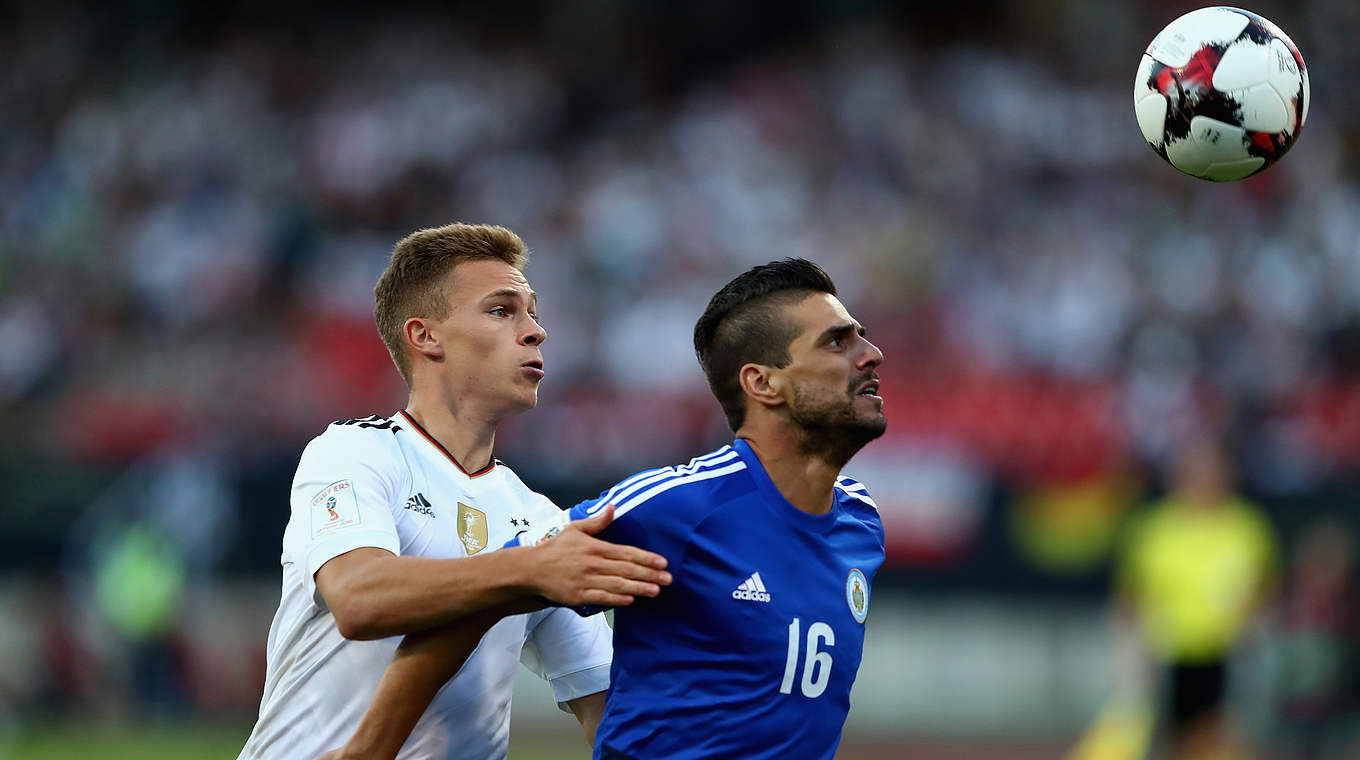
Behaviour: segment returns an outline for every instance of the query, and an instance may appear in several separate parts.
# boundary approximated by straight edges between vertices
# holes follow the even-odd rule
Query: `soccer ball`
[[[1214,181],[1234,181],[1256,174],[1273,164],[1294,144],[1307,116],[1311,88],[1304,62],[1293,42],[1275,24],[1251,12],[1231,7],[1208,7],[1185,14],[1165,27],[1149,45],[1139,65],[1134,88],[1134,104],[1139,127],[1150,146],[1175,168],[1193,176]]]

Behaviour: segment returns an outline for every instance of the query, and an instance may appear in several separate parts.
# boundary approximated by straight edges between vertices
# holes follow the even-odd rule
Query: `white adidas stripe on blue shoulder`
[[[836,483],[841,486],[844,490],[851,491],[862,491],[867,492],[867,488],[860,482],[848,476],[838,476]]]
[[[599,498],[599,503],[607,503],[615,497],[619,491],[643,479],[648,478],[672,469],[668,467],[663,467],[642,471],[626,478],[613,486]]]
[[[617,505],[639,491],[656,483],[709,469],[739,458],[739,453],[730,446],[726,446],[717,451],[691,460],[687,465],[649,470],[627,479],[613,487],[600,499],[601,503],[613,502]]]
[[[611,489],[612,499],[617,507],[640,491],[661,483],[694,474],[706,472],[735,460],[740,461],[738,452],[729,446],[711,454],[695,458],[688,465],[664,468],[647,473],[645,477],[630,479],[623,488]]]
[[[620,497],[622,492],[643,481],[654,482],[655,479],[678,473],[679,469],[693,470],[710,463],[720,457],[724,462],[737,454],[730,445],[708,454],[693,459],[686,465],[678,467],[672,466],[651,469],[640,472],[625,479],[614,486],[600,498],[600,502],[607,503]]]
[[[704,455],[699,456],[692,458],[688,464],[676,469],[693,469],[703,464],[714,461],[720,457],[725,460],[731,458],[731,454],[735,453],[735,449],[729,445],[725,445],[719,449]]]
[[[679,486],[691,484],[731,474],[746,469],[746,463],[736,456],[735,461],[719,466],[714,469],[706,469],[685,474],[678,474],[671,478],[654,481],[649,489],[628,497],[626,501],[616,502],[614,517],[617,519],[633,509],[660,494]]]
[[[862,484],[850,478],[842,476],[837,478],[836,488],[848,496],[856,499],[872,507],[877,511],[878,508],[876,503],[869,494],[867,488]]]

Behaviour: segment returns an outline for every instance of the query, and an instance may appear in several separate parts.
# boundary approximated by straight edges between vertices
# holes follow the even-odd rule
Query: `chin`
[[[862,416],[858,420],[858,425],[863,428],[877,431],[876,435],[881,435],[886,428],[887,423],[886,416],[880,404],[879,410]]]
[[[863,428],[867,436],[866,443],[881,436],[886,432],[887,424],[886,417],[880,414],[864,422]]]
[[[499,416],[506,417],[521,414],[532,409],[536,406],[538,401],[537,394],[506,399],[502,408],[504,412]]]

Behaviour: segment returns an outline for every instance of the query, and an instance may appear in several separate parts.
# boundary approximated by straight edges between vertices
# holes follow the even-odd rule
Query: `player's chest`
[[[805,636],[813,630],[851,650],[857,663],[870,603],[873,579],[883,555],[871,535],[848,530],[829,535],[813,534],[776,525],[735,531],[725,528],[697,531],[687,552],[680,578],[686,598],[706,614],[716,637],[743,643],[755,651],[769,648],[771,642],[782,645],[787,636]]]
[[[409,491],[394,515],[404,554],[435,557],[470,556],[498,548],[519,533],[532,530],[541,519],[540,510],[534,506],[532,492],[494,481],[480,482],[475,478],[435,477],[413,477]]]

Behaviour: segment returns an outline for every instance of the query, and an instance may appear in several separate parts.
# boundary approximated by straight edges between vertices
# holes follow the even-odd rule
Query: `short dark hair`
[[[801,258],[789,258],[754,267],[731,280],[713,296],[694,328],[695,351],[710,387],[734,433],[745,423],[745,398],[739,382],[739,370],[745,364],[754,363],[783,368],[791,361],[789,348],[799,328],[779,315],[780,308],[800,301],[814,293],[837,294],[830,276],[816,264]]]
[[[454,223],[445,226],[418,230],[397,243],[387,266],[375,286],[375,320],[379,333],[407,386],[412,383],[412,367],[403,336],[403,325],[410,317],[447,318],[449,306],[444,289],[446,275],[460,262],[487,259],[499,260],[522,272],[528,260],[529,251],[521,239],[509,229],[492,225]]]

